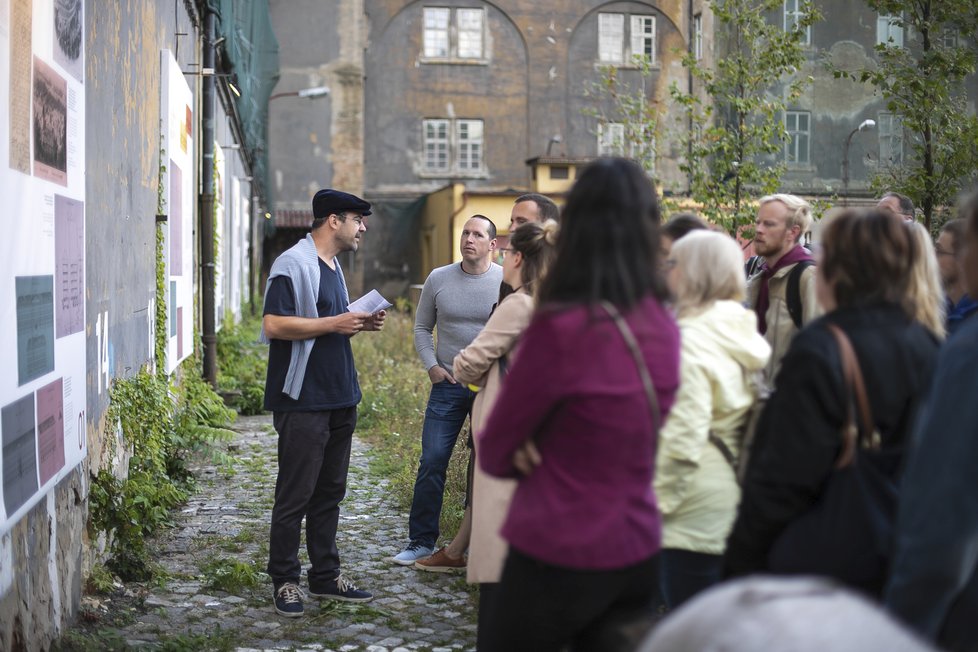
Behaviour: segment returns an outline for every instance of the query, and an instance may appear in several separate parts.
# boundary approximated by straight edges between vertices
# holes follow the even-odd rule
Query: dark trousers
[[[357,412],[355,406],[335,410],[311,412],[274,412],[274,426],[278,434],[278,473],[271,521],[268,572],[275,586],[288,582],[299,583],[301,568],[298,556],[302,518],[306,518],[306,543],[311,565],[308,575],[309,585],[320,584],[339,576],[340,562],[336,541],[340,502],[345,495],[353,432],[357,421]]]
[[[678,549],[663,549],[660,554],[661,564],[660,571],[663,600],[668,609],[673,610],[698,593],[720,582],[722,578],[723,562],[722,555],[707,554]]]
[[[494,582],[492,583],[479,583],[479,600],[477,630],[477,643],[476,648],[477,652],[482,652],[489,649],[490,642],[489,631],[489,624],[494,616],[492,615],[499,586],[499,583]]]
[[[536,652],[559,651],[568,647],[572,650],[612,650],[618,647],[613,640],[634,622],[639,621],[651,625],[658,581],[658,560],[654,557],[629,567],[607,571],[587,571],[563,568],[543,563],[510,548],[496,595],[492,599],[486,623],[479,623],[480,652]]]

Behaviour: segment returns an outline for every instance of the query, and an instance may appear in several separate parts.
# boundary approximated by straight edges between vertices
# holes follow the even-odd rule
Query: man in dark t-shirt
[[[362,400],[349,338],[364,330],[381,330],[386,313],[350,312],[346,284],[336,254],[356,250],[366,227],[363,219],[370,214],[370,204],[354,195],[324,188],[314,197],[312,232],[273,262],[266,287],[262,335],[270,346],[264,406],[272,412],[278,437],[278,475],[271,521],[268,572],[274,585],[274,609],[285,617],[302,616],[304,594],[299,587],[301,567],[298,557],[302,519],[306,520],[306,544],[311,565],[307,573],[309,596],[355,602],[366,602],[373,598],[341,574],[336,539],[340,502],[345,495],[352,437],[357,419],[357,404]]]

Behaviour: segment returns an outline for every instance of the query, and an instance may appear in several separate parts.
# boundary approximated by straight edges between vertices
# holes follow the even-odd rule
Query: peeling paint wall
[[[131,376],[152,360],[152,304],[155,294],[155,255],[158,169],[160,162],[160,49],[172,49],[185,71],[197,60],[197,34],[183,0],[85,2],[86,83],[86,327],[88,375],[86,381],[88,458],[0,540],[0,650],[45,650],[78,613],[85,567],[98,552],[98,542],[89,541],[86,528],[89,473],[107,465],[121,468],[125,460],[110,455],[115,429],[104,422],[109,386],[114,378]],[[191,88],[197,86],[197,77],[190,77]]]

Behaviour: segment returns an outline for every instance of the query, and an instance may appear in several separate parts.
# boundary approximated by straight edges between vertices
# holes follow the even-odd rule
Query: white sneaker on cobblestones
[[[404,566],[413,566],[416,561],[429,557],[433,552],[433,548],[415,543],[411,543],[401,552],[392,558],[395,563]]]

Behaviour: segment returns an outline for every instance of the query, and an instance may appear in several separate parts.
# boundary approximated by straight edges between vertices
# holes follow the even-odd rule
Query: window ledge
[[[594,63],[594,69],[597,70],[609,67],[622,70],[641,70],[641,66],[630,63],[621,63],[607,62],[596,60]],[[649,68],[652,70],[661,70],[661,62],[657,60],[649,63]]]
[[[418,174],[418,178],[429,179],[488,179],[490,176],[487,170],[472,171],[440,170],[421,170]]]
[[[426,65],[432,64],[437,65],[447,65],[478,66],[488,66],[491,60],[484,58],[469,58],[447,57],[426,57],[422,56],[418,59],[420,63]]]

